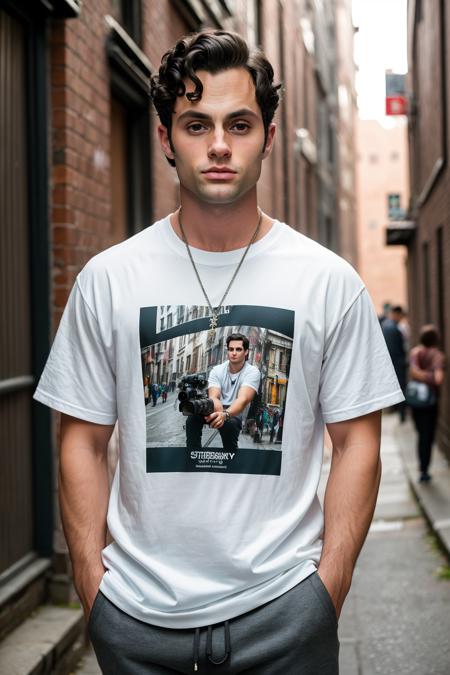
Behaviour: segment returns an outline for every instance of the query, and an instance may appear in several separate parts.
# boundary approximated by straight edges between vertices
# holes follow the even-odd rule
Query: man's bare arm
[[[352,420],[327,425],[333,446],[331,467],[325,495],[324,508],[324,532],[323,549],[318,571],[334,602],[338,617],[349,589],[355,564],[367,534],[374,512],[381,475],[381,462],[379,454],[381,431],[381,410]]]
[[[252,400],[257,392],[252,387],[244,385],[240,387],[237,397],[228,408],[227,411],[231,416],[238,416]],[[221,428],[226,420],[219,410],[215,406],[215,412],[205,418],[212,428]],[[211,388],[208,391],[209,395],[213,397],[210,392],[213,390],[215,394],[215,389]]]
[[[214,410],[218,412],[219,412],[223,410],[223,406],[221,402],[221,388],[219,387],[209,387],[208,390],[208,395],[214,402]]]
[[[87,618],[89,614],[102,577],[105,571],[101,559],[101,550],[106,546],[106,518],[109,495],[109,489],[107,459],[107,448],[114,426],[95,424],[62,414],[61,423],[61,445],[59,471],[59,499],[63,526],[72,562],[75,586]]]

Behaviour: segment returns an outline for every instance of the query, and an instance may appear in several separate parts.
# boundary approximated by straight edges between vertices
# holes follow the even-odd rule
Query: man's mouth
[[[220,166],[213,166],[202,172],[205,175],[210,179],[225,180],[232,178],[236,175],[235,171],[228,167]]]

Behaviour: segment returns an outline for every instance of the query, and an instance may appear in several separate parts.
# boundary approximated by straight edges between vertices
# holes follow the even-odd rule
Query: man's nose
[[[226,137],[225,131],[222,129],[216,129],[213,134],[208,150],[208,157],[227,157],[231,156],[231,149]]]

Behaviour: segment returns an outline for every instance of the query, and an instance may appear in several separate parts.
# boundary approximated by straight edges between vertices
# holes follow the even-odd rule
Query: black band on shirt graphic
[[[146,426],[146,471],[150,473],[183,472],[205,472],[270,475],[281,475],[282,444],[295,317],[293,311],[264,306],[235,305],[221,307],[215,332],[211,336],[209,307],[194,305],[164,305],[140,308],[140,339]],[[217,406],[232,412],[223,417],[221,429],[210,428],[207,419]]]

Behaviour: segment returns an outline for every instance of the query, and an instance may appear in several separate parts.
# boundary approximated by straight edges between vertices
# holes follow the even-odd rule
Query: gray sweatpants
[[[131,617],[119,609],[99,592],[90,615],[88,630],[102,672],[106,675],[168,675],[200,673],[211,675],[234,675],[240,673],[248,675],[337,675],[339,646],[336,615],[332,601],[319,576],[314,573],[291,590],[274,600],[230,621],[199,629],[167,629],[145,623]]]

